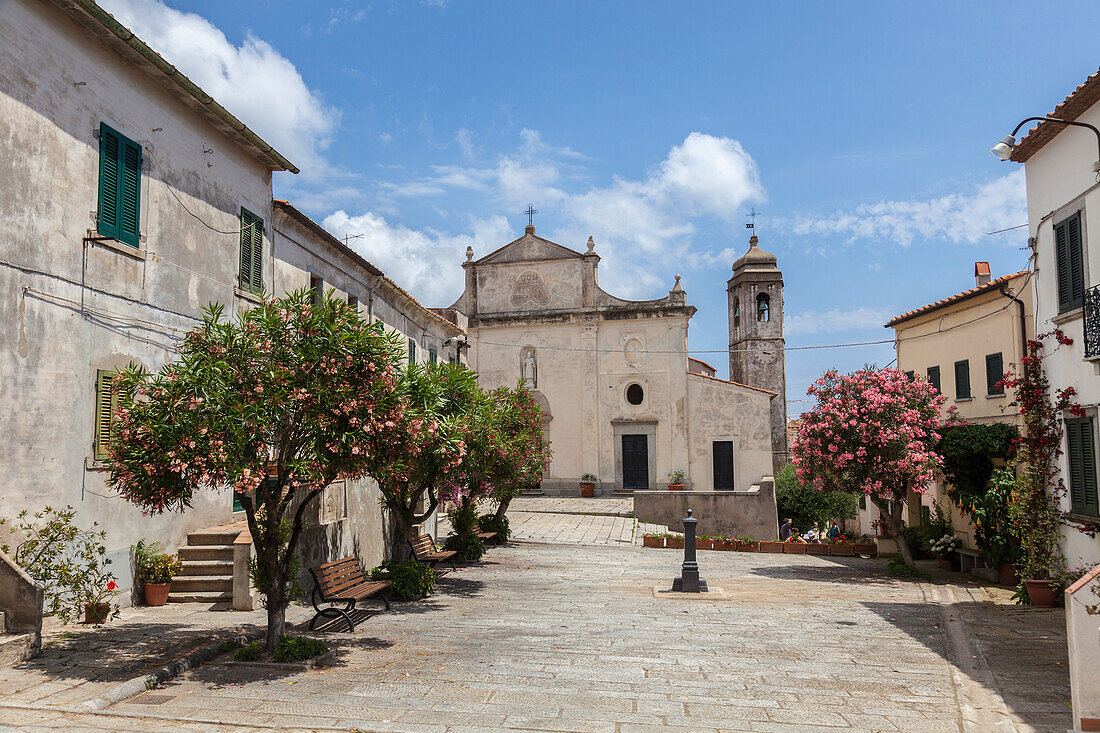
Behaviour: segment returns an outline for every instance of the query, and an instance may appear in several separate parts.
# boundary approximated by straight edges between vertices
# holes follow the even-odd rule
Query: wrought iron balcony
[[[1100,357],[1100,285],[1089,288],[1084,291],[1084,350],[1086,359]]]

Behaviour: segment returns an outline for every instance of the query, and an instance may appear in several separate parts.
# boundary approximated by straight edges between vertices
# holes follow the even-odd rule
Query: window
[[[766,322],[770,319],[769,306],[769,295],[762,293],[757,296],[757,320],[761,322]]]
[[[429,362],[433,364],[437,363],[438,359],[437,353],[435,349],[429,349]]]
[[[408,340],[408,363],[411,365],[415,363],[416,359],[416,343],[414,339],[410,338]]]
[[[1092,418],[1074,418],[1065,421],[1069,470],[1069,492],[1072,513],[1085,516],[1100,517],[1100,505],[1097,488],[1095,440]]]
[[[263,288],[262,267],[263,237],[263,220],[242,207],[240,214],[240,254],[239,285],[240,289],[257,294],[261,293]]]
[[[861,494],[859,500],[859,510],[867,510],[867,498],[865,494]]]
[[[323,294],[324,282],[322,276],[311,274],[310,277],[311,301],[314,306],[320,305],[323,299]]]
[[[1059,312],[1064,312],[1083,306],[1084,278],[1080,211],[1054,226],[1055,253],[1059,302]]]
[[[735,327],[739,327],[740,323],[740,310],[739,301],[735,299],[733,310],[733,319]]]
[[[968,360],[954,362],[956,399],[968,399],[972,397],[971,393],[969,369],[969,364]]]
[[[941,383],[940,368],[937,364],[937,366],[928,367],[927,372],[927,376],[928,380],[937,392],[941,392]]]
[[[114,388],[116,372],[105,370],[98,370],[96,380],[95,413],[94,460],[106,460],[114,422],[114,415],[118,402],[117,392]]]
[[[142,153],[141,146],[125,137],[105,124],[100,125],[100,154],[97,229],[101,236],[112,238],[135,247],[139,247],[139,224]]]
[[[1004,395],[1004,387],[1000,382],[1004,379],[1003,359],[1001,353],[986,355],[987,396]]]
[[[641,405],[644,399],[644,391],[641,385],[635,383],[628,386],[626,393],[626,399],[629,404],[636,406]]]
[[[914,381],[915,377],[915,371],[911,370],[904,372],[906,376],[909,381]]]
[[[357,296],[349,294],[347,297],[347,301],[348,305],[358,311],[359,300]]]

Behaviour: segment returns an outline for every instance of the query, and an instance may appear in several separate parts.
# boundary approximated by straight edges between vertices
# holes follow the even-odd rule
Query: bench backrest
[[[419,559],[426,556],[434,554],[437,550],[431,536],[427,534],[423,534],[418,536],[410,541],[413,551],[415,557]]]
[[[341,592],[367,581],[357,560],[353,555],[317,566],[310,571],[316,580],[322,597],[327,598],[340,597]]]

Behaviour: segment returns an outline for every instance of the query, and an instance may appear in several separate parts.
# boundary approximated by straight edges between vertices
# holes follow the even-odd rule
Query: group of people
[[[829,526],[824,535],[820,534],[816,525],[802,535],[793,525],[792,518],[785,518],[780,527],[780,541],[786,541],[819,544],[824,540],[832,540],[841,536],[841,532],[836,521],[830,521]]]

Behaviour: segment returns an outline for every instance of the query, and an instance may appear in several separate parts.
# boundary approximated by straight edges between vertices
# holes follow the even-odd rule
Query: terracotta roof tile
[[[934,311],[951,304],[997,289],[1002,285],[1020,277],[1026,276],[1030,273],[1026,270],[994,279],[985,285],[973,288],[899,315],[884,325],[889,329],[901,323]]]
[[[778,393],[773,391],[740,383],[711,376],[704,374],[688,371],[688,375],[716,381],[741,387],[771,395],[773,397],[778,396]]]
[[[1067,120],[1075,120],[1082,114],[1100,100],[1100,70],[1090,76],[1059,104],[1049,116]],[[1028,131],[1014,149],[1010,160],[1022,163],[1026,161],[1059,133],[1066,129],[1065,125],[1042,122]]]

